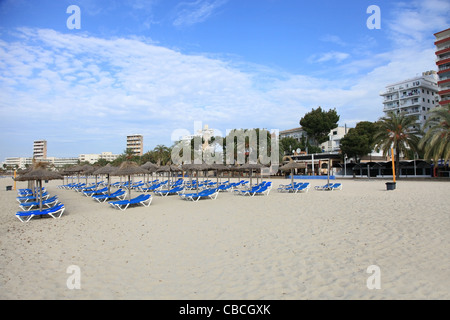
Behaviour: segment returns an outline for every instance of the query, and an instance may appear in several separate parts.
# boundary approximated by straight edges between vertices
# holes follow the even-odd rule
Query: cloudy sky
[[[225,133],[228,128],[260,128],[284,130],[297,127],[302,116],[313,108],[335,108],[340,116],[340,125],[354,126],[360,120],[374,121],[383,115],[380,93],[387,84],[413,77],[427,70],[436,70],[434,50],[434,33],[450,27],[450,2],[446,0],[408,1],[380,0],[313,1],[295,0],[109,0],[0,0],[0,161],[13,156],[31,156],[33,140],[44,139],[48,141],[48,156],[70,157],[85,153],[124,152],[126,134],[144,134],[144,151],[152,150],[158,144],[172,145],[172,133],[183,128],[193,133],[196,121]],[[373,14],[367,10],[373,4],[380,8],[380,29],[368,29],[367,22]],[[70,8],[74,4],[80,9],[79,20]]]

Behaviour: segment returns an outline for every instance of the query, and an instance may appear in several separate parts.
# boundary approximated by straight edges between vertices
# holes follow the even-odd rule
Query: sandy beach
[[[196,203],[181,200],[178,196],[162,197],[154,196],[151,206],[131,208],[123,212],[112,208],[106,203],[101,204],[74,191],[58,189],[61,179],[44,184],[50,194],[55,195],[65,204],[66,210],[60,219],[36,218],[27,223],[20,222],[14,215],[19,209],[16,191],[6,191],[6,186],[14,184],[11,178],[1,178],[0,183],[0,299],[268,299],[450,299],[450,214],[449,181],[398,181],[396,191],[386,191],[385,180],[338,180],[344,185],[342,190],[329,192],[313,190],[313,186],[325,184],[324,180],[310,180],[312,188],[308,193],[296,194],[277,193],[276,186],[290,181],[274,179],[270,195],[250,198],[221,192],[216,200],[203,200]],[[381,272],[380,289],[369,289],[367,267],[377,265]],[[68,266],[78,266],[80,271],[80,289],[68,289]],[[17,188],[26,188],[27,182],[17,182]]]

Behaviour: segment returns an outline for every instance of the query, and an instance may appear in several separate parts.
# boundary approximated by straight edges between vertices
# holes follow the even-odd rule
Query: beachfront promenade
[[[14,216],[18,209],[17,191],[4,191],[12,179],[0,179],[1,220],[0,229],[1,259],[0,298],[5,299],[284,299],[450,299],[449,242],[449,183],[442,181],[398,181],[396,191],[386,191],[385,180],[336,180],[344,185],[342,190],[328,192],[318,191],[313,187],[325,184],[324,180],[311,180],[311,189],[304,193],[277,192],[278,185],[291,183],[288,179],[263,179],[272,182],[272,190],[269,195],[250,197],[236,195],[231,192],[220,192],[215,200],[183,201],[176,195],[167,197],[154,195],[151,205],[130,208],[125,211],[116,210],[106,203],[100,203],[73,190],[59,189],[62,179],[43,183],[46,190],[64,203],[66,210],[60,219],[44,218],[22,223]],[[367,288],[368,267],[374,265],[381,269],[381,290]],[[81,274],[81,288],[70,290],[67,285],[69,266],[77,266]],[[27,182],[17,182],[17,188],[26,188]],[[131,191],[137,196],[141,192]]]

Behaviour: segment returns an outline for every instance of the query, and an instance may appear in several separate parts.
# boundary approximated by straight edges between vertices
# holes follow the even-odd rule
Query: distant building
[[[404,112],[409,115],[416,117],[417,121],[417,129],[422,128],[427,119],[427,113],[432,109],[439,105],[438,101],[439,99],[438,95],[437,76],[436,71],[422,72],[422,76],[419,76],[391,84],[387,86],[385,91],[380,93],[383,98],[383,111],[387,116],[390,112],[399,113]]]
[[[329,140],[321,144],[320,147],[323,152],[330,153],[338,153],[340,150],[340,141],[347,133],[349,129],[346,127],[338,127],[330,131],[329,135]],[[300,127],[296,128],[282,131],[279,132],[279,136],[280,140],[284,138],[288,138],[288,137],[296,139],[299,143],[303,140],[307,141],[307,133]],[[290,153],[294,150],[289,150]]]
[[[439,89],[438,93],[440,97],[439,104],[442,106],[450,104],[450,28],[434,34],[436,38],[435,44],[436,48],[436,56],[437,58],[436,63],[438,67],[438,85]]]
[[[58,168],[64,167],[66,165],[74,165],[78,163],[78,157],[61,158],[51,157],[42,158],[22,157],[10,157],[6,158],[4,164],[8,167],[16,169],[25,169],[33,164],[33,160],[41,162],[46,162],[55,167]]]
[[[36,140],[38,141],[34,141],[33,148],[33,158],[38,159],[46,159],[47,157],[47,141],[45,140]]]
[[[343,137],[347,134],[349,129],[345,126],[346,127],[338,127],[330,131],[329,137],[328,141],[321,144],[320,147],[321,147],[323,152],[328,153],[339,153],[340,151],[340,142]]]
[[[107,161],[112,161],[119,157],[119,155],[115,155],[110,152],[103,152],[100,154],[80,154],[78,158],[80,162],[90,162],[88,163],[93,164],[95,163],[101,159],[103,159]]]
[[[285,130],[279,132],[279,138],[281,139],[290,137],[296,139],[299,143],[304,137],[306,140],[307,134],[301,127],[299,127],[297,128]]]
[[[131,135],[127,136],[127,150],[131,150],[132,154],[136,156],[142,156],[143,154],[143,137],[142,135],[134,134],[136,135]]]

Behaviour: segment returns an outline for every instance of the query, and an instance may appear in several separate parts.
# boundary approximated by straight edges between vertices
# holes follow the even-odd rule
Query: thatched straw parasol
[[[111,187],[110,180],[110,175],[114,173],[118,168],[116,167],[114,167],[109,164],[108,164],[105,166],[100,168],[93,172],[93,174],[98,175],[106,174],[107,175],[108,183],[108,195],[110,195],[110,185]]]
[[[239,167],[238,166],[238,170],[240,170],[244,171],[249,170],[250,172],[250,188],[252,185],[252,178],[253,170],[257,170],[255,171],[261,170],[264,166],[261,164],[257,163],[255,164],[247,163],[243,165]]]
[[[141,168],[148,170],[148,173],[153,175],[153,173],[160,167],[156,164],[153,163],[149,161],[142,165],[141,164]]]
[[[217,187],[219,184],[219,172],[227,171],[231,170],[227,166],[223,164],[214,163],[210,165],[210,167],[211,169],[216,171],[216,177]]]
[[[94,172],[95,170],[95,169],[92,165],[86,164],[81,167],[81,171],[79,171],[85,175],[86,184],[86,188],[88,185],[88,176]]]
[[[161,173],[162,172],[167,172],[168,176],[168,190],[170,190],[171,180],[171,173],[174,172],[178,172],[182,171],[182,169],[175,165],[166,165],[157,169],[155,172]]]
[[[190,163],[188,164],[183,164],[181,168],[182,170],[186,171],[191,172],[191,173],[195,171],[196,173],[197,181],[196,185],[196,189],[198,192],[198,172],[201,171],[205,170],[206,167],[205,164],[202,164]],[[192,185],[192,173],[190,176],[190,181]]]
[[[60,173],[46,169],[47,164],[39,162],[35,164],[32,170],[14,179],[17,181],[34,181],[38,182],[39,196],[39,210],[42,211],[42,180],[52,180],[63,179],[63,177]]]
[[[144,174],[148,173],[148,170],[141,168],[137,163],[128,161],[126,161],[121,164],[119,168],[112,173],[112,175],[119,176],[128,176],[128,192],[129,190],[128,198],[131,199],[131,176],[133,175],[140,174]]]
[[[280,170],[285,171],[291,171],[291,185],[293,185],[293,170],[296,169],[302,169],[306,168],[306,164],[302,163],[295,162],[291,160],[290,162],[280,167]]]
[[[71,174],[77,174],[77,181],[79,184],[80,173],[83,169],[83,166],[79,165],[76,165],[65,169],[65,172]]]

